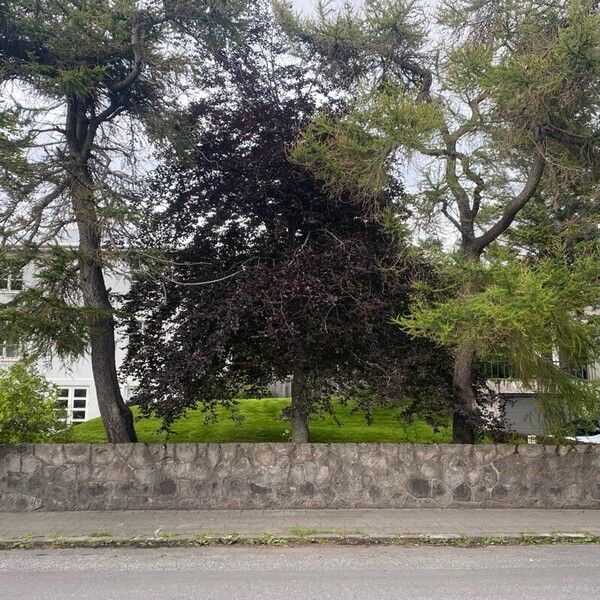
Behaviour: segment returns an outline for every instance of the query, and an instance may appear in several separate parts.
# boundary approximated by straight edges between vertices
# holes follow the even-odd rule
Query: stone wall
[[[0,510],[199,509],[410,507],[509,507],[600,508],[600,447],[589,446],[489,445],[317,444],[147,444],[41,445],[0,445]]]

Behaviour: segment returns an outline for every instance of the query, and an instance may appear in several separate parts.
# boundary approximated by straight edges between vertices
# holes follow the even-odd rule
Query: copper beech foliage
[[[342,103],[331,100],[334,91],[308,66],[283,58],[287,46],[267,17],[254,51],[228,57],[228,67],[214,72],[213,93],[193,106],[179,125],[180,143],[159,168],[151,193],[156,206],[142,240],[154,246],[158,266],[136,282],[128,302],[131,342],[127,369],[142,382],[136,397],[144,412],[163,416],[166,427],[200,400],[208,412],[218,403],[234,406],[236,396],[264,393],[264,387],[273,380],[294,377],[290,415],[305,427],[309,412],[331,409],[331,395],[356,400],[367,412],[373,402],[388,401],[409,411],[442,415],[451,403],[449,361],[445,353],[427,340],[409,338],[391,319],[406,312],[414,278],[431,278],[431,270],[403,239],[402,224],[407,215],[399,209],[400,183],[394,180],[379,196],[379,209],[395,227],[388,228],[342,197],[333,198],[306,168],[290,161],[289,149],[317,106],[339,111]]]

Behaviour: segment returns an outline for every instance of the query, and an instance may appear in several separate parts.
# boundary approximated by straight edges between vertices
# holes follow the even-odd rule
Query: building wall
[[[291,378],[284,381],[279,381],[275,382],[269,386],[269,392],[272,397],[281,398],[291,397],[291,387],[292,383]]]
[[[544,435],[546,431],[544,425],[544,418],[537,404],[535,390],[526,387],[518,380],[510,378],[488,380],[489,387],[496,393],[502,396],[507,402],[505,407],[506,429],[524,435]],[[600,363],[593,363],[582,369],[586,379],[590,381],[600,380]]]
[[[87,355],[77,360],[66,363],[57,358],[49,359],[45,358],[38,361],[37,366],[40,372],[51,382],[63,390],[68,390],[68,417],[70,421],[75,422],[92,419],[100,416],[94,383],[90,357]],[[122,294],[127,292],[129,288],[129,281],[125,277],[115,274],[108,274],[106,278],[107,287],[115,294]],[[117,337],[116,357],[117,367],[121,366],[126,354],[126,340]],[[85,389],[86,399],[85,415],[83,419],[72,419],[73,415],[82,416],[82,411],[73,406],[76,393],[82,396]],[[35,281],[35,274],[31,265],[24,268],[23,279],[24,286],[32,285]],[[125,400],[128,396],[136,383],[131,380],[123,380],[121,387]],[[0,289],[0,304],[10,301],[18,292]],[[8,358],[0,352],[0,367],[7,367],[16,361],[16,357]],[[25,347],[28,340],[23,340]]]
[[[0,511],[18,510],[237,509],[442,507],[505,508],[600,508],[600,448],[595,446],[347,444],[278,444],[140,444],[0,445]]]
[[[539,435],[544,433],[544,419],[536,404],[535,395],[531,394],[516,394],[518,395],[507,396],[507,400],[505,416],[506,422],[506,430],[513,431],[525,435]]]

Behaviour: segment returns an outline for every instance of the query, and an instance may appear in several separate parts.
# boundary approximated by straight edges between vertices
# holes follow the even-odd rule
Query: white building
[[[496,373],[486,373],[489,377],[488,386],[497,394],[507,400],[505,411],[506,429],[525,435],[539,435],[545,433],[544,420],[536,404],[535,391],[524,387],[521,381],[511,378],[505,371],[501,364]],[[600,363],[585,365],[575,370],[569,371],[573,376],[584,381],[594,381],[600,379]]]
[[[37,366],[39,370],[47,379],[58,387],[62,403],[67,412],[67,420],[71,423],[76,423],[95,418],[100,416],[94,383],[90,357],[89,355],[67,364],[56,358],[50,359],[40,359]],[[0,304],[8,302],[23,288],[34,281],[35,275],[32,266],[27,266],[21,275],[8,275],[0,276]],[[5,344],[0,346],[0,367],[7,367],[18,360],[23,354],[27,341],[24,339],[24,347],[14,344]],[[107,287],[117,293],[125,293],[129,287],[129,282],[125,277],[112,275],[106,278]],[[117,338],[116,358],[118,368],[124,360],[126,349],[124,340]],[[121,382],[121,391],[126,402],[129,398],[135,386],[131,380]]]

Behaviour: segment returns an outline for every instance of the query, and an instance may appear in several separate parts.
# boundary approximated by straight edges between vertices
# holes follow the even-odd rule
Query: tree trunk
[[[478,410],[476,394],[473,385],[473,369],[475,357],[475,351],[471,344],[457,347],[454,363],[452,386],[454,395],[459,404],[453,415],[453,443],[474,444],[476,431],[475,426],[473,422]],[[463,245],[463,254],[465,259],[469,261],[478,262],[480,258],[480,254]],[[473,292],[473,285],[467,284],[462,292],[467,295]]]
[[[302,371],[299,369],[294,372],[291,392],[292,398],[292,402],[290,414],[292,441],[298,443],[305,443],[309,441],[308,414],[309,413],[308,400],[306,394],[305,380]]]
[[[477,408],[476,396],[473,387],[473,365],[475,354],[471,346],[458,347],[455,358],[453,376],[453,392],[460,405],[453,415],[453,443],[472,444],[475,442],[475,428],[471,418],[476,414]]]
[[[76,171],[71,188],[73,207],[79,232],[79,262],[82,297],[85,307],[89,309],[91,360],[98,404],[108,439],[110,443],[124,443],[137,441],[133,423],[133,415],[123,400],[118,381],[115,357],[115,325],[108,291],[106,287],[100,256],[101,248],[101,234],[92,189],[92,181],[83,167]]]
[[[115,358],[114,320],[111,315],[107,318],[98,319],[92,327],[91,336],[91,359],[97,398],[102,419],[107,435],[108,441],[112,443],[121,443],[136,442],[137,438],[133,423],[133,416],[130,409],[123,400],[119,386]],[[101,291],[102,286],[98,284],[97,291]]]

